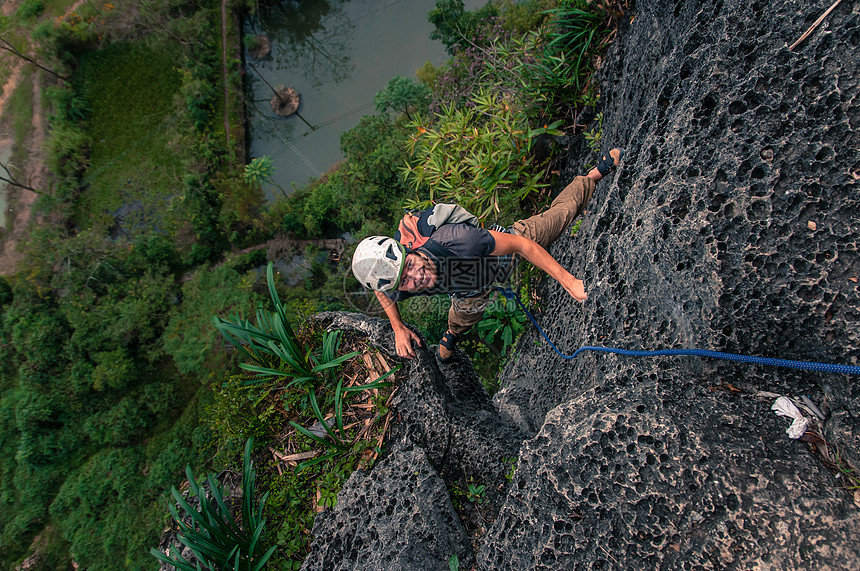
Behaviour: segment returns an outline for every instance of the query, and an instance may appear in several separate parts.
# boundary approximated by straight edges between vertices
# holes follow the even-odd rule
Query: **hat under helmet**
[[[366,237],[358,246],[353,256],[352,265],[352,270],[358,281],[368,288],[376,291],[385,292],[395,289],[399,286],[407,253],[405,247],[392,238],[381,236]]]

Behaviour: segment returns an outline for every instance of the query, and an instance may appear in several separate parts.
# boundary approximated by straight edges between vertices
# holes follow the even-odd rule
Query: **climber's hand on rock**
[[[417,334],[407,327],[404,326],[399,328],[394,328],[395,338],[395,346],[397,355],[404,358],[411,359],[417,356],[412,344],[413,340],[419,347],[423,346],[420,338]]]
[[[576,278],[571,275],[569,279],[565,280],[562,284],[571,296],[578,301],[583,302],[587,300],[587,294],[584,287],[584,282]]]

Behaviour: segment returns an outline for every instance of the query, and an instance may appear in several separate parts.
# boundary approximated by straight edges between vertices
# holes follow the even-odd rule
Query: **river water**
[[[244,34],[267,34],[271,44],[271,54],[256,61],[248,53],[246,70],[252,105],[248,106],[250,157],[272,157],[275,170],[273,180],[288,192],[327,171],[342,158],[339,148],[340,135],[358,124],[362,115],[374,113],[373,97],[396,75],[415,79],[415,71],[428,60],[437,65],[448,59],[440,41],[428,39],[434,27],[427,21],[427,13],[435,7],[435,0],[286,0],[273,7],[261,6],[258,16],[246,21]],[[275,87],[294,87],[302,97],[297,115],[286,118],[276,117],[269,104],[273,93],[267,83]],[[270,200],[281,193],[274,187],[263,185]],[[474,10],[485,2],[478,0],[465,2],[467,10]]]

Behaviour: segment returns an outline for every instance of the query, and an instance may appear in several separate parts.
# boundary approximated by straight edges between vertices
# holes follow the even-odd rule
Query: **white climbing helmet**
[[[375,291],[386,292],[397,288],[400,282],[407,252],[404,246],[392,238],[381,236],[373,236],[364,239],[357,247],[353,256],[352,265],[352,270],[357,280],[366,287]]]

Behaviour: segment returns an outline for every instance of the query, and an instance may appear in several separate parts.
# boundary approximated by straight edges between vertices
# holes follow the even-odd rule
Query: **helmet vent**
[[[388,248],[386,251],[386,257],[392,260],[397,261],[397,256],[391,244],[389,244]]]
[[[393,282],[390,279],[380,278],[377,283],[377,290],[381,290],[382,287],[391,283]]]

